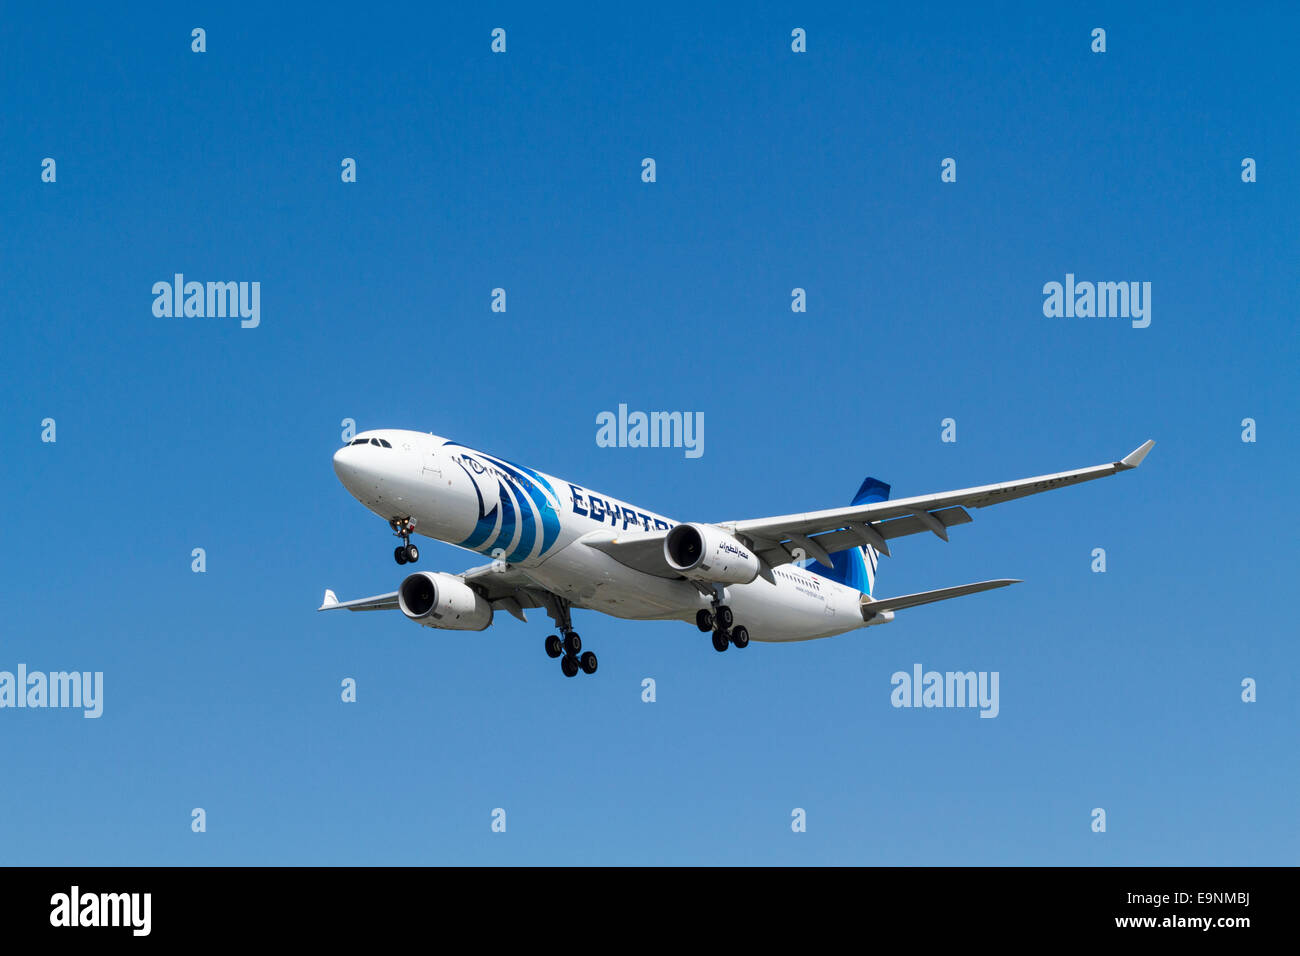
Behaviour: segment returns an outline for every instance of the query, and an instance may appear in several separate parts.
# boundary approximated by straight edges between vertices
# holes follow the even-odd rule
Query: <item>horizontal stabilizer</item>
[[[1021,582],[1015,579],[998,579],[876,600],[864,597],[861,604],[864,621],[881,612],[913,607],[998,588]]]

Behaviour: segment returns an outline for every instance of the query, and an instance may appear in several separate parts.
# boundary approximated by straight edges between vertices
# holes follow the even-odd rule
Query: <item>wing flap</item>
[[[875,522],[869,526],[884,540],[934,530],[916,514],[907,516]],[[814,536],[810,540],[816,543],[827,553],[832,554],[865,544],[875,544],[852,528],[843,528]],[[774,566],[789,562],[792,558],[790,551],[799,546],[791,540],[785,543],[769,541],[755,542],[755,551],[769,563]],[[929,513],[945,528],[973,521],[963,507],[952,507]],[[877,543],[877,550],[882,550]],[[805,548],[805,556],[809,556]]]

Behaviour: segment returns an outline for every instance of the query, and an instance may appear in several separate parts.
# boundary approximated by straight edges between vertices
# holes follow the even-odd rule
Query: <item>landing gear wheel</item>
[[[394,554],[395,559],[399,565],[418,562],[419,554],[418,548],[410,544],[410,538],[417,523],[416,518],[394,518],[389,520],[389,524],[395,536],[402,540],[402,544],[395,549]]]
[[[706,609],[702,609],[697,612],[696,619],[696,623],[699,630],[706,633],[713,630],[714,622],[712,613]]]
[[[561,666],[562,672],[568,677],[573,677],[581,670],[591,675],[597,668],[597,659],[595,653],[582,651],[582,641],[578,633],[573,630],[570,610],[572,605],[570,601],[559,595],[551,594],[545,606],[549,615],[555,623],[559,636],[552,635],[546,639],[546,652],[553,657],[562,655]]]
[[[713,633],[712,642],[714,649],[719,652],[725,652],[729,645],[729,639],[727,633],[722,630],[718,630]]]
[[[738,648],[745,648],[748,644],[750,640],[747,629],[743,626],[737,626],[731,632],[731,642]]]
[[[717,608],[716,616],[717,624],[723,629],[729,629],[732,625],[734,620],[732,611],[729,606],[723,605]]]

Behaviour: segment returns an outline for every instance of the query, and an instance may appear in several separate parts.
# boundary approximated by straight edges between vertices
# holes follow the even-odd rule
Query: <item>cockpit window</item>
[[[354,445],[365,444],[369,443],[369,439],[365,438],[357,438],[348,444]]]
[[[382,439],[378,439],[379,444],[383,447],[388,448],[392,447],[390,443],[386,440],[381,438]]]

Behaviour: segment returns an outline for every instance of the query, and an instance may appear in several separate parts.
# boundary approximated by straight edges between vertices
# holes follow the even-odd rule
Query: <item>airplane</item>
[[[432,434],[406,430],[382,429],[363,431],[333,454],[334,471],[348,492],[384,519],[400,542],[393,555],[399,566],[419,561],[415,535],[443,541],[493,558],[493,562],[457,574],[422,570],[407,575],[394,592],[343,602],[329,589],[319,610],[398,610],[415,623],[437,629],[480,631],[490,626],[498,610],[526,622],[526,609],[543,608],[556,625],[543,644],[548,657],[559,658],[563,675],[594,674],[599,662],[573,628],[571,609],[593,609],[621,619],[692,621],[719,652],[759,642],[792,642],[824,638],[893,621],[897,611],[1020,583],[1014,579],[997,579],[886,598],[873,596],[879,555],[890,556],[889,540],[928,531],[947,542],[949,528],[972,521],[968,511],[1138,468],[1155,443],[1149,440],[1119,461],[1076,470],[890,501],[890,485],[869,476],[847,507],[720,523],[679,522],[592,490]]]

